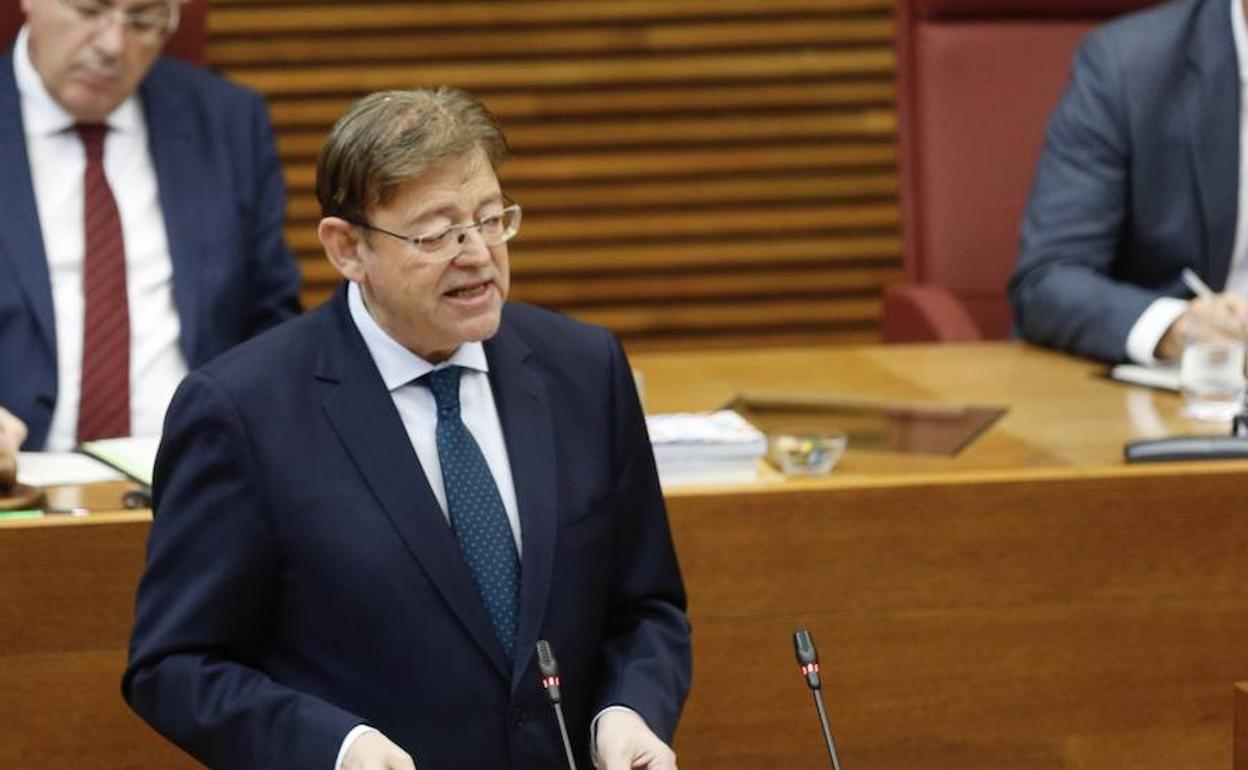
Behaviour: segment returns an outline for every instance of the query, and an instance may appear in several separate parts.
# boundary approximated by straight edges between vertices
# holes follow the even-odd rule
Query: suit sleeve
[[[344,735],[363,720],[315,697],[288,688],[261,673],[267,620],[273,607],[278,566],[268,507],[244,426],[222,386],[204,374],[193,374],[182,384],[170,408],[155,473],[155,516],[149,540],[146,568],[139,587],[129,664],[122,682],[123,695],[135,711],[162,734],[210,767],[330,770]]]
[[[253,97],[250,113],[253,146],[256,152],[257,171],[254,180],[253,203],[249,241],[250,257],[248,318],[246,336],[251,336],[299,314],[300,308],[299,293],[301,282],[298,266],[284,238],[284,222],[287,206],[285,182],[277,153],[275,140],[265,104],[259,97]]]
[[[1070,84],[1051,118],[1023,224],[1020,258],[1009,287],[1016,324],[1024,339],[1106,361],[1123,360],[1129,329],[1159,294],[1112,278],[1113,262],[1124,258],[1124,230],[1129,219],[1128,186],[1131,159],[1121,63],[1104,37],[1093,35],[1079,47]]]
[[[612,573],[603,648],[603,673],[597,695],[595,713],[610,705],[624,705],[638,712],[659,737],[670,743],[691,682],[690,627],[685,613],[686,599],[649,439],[629,365],[617,340],[610,339],[615,433],[613,455],[617,502]]]

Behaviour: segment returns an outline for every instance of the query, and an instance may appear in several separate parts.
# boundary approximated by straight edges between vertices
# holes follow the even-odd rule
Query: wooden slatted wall
[[[447,83],[474,91],[501,117],[515,151],[502,173],[504,186],[525,209],[524,230],[512,246],[513,297],[552,307],[615,328],[632,348],[875,340],[882,284],[900,277],[890,0],[378,0],[344,3],[327,0],[214,0],[209,16],[208,63],[269,98],[291,193],[288,235],[302,262],[308,304],[322,301],[336,280],[315,239],[314,159],[326,130],[352,100],[372,90]]]

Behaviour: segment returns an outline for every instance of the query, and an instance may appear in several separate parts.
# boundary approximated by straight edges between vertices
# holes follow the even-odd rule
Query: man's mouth
[[[469,300],[478,298],[484,295],[490,288],[492,283],[488,281],[477,283],[457,288],[446,292],[446,296],[455,299]]]
[[[78,72],[79,78],[91,86],[96,87],[101,87],[109,85],[117,81],[119,74],[118,72],[111,70],[86,67],[79,67]]]

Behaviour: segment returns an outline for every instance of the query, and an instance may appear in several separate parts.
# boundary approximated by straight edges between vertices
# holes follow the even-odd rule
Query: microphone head
[[[796,659],[809,687],[814,691],[821,687],[819,668],[818,653],[813,638],[808,630],[804,628],[800,628],[794,631],[793,640]]]
[[[794,631],[793,641],[796,658],[799,665],[804,665],[812,663],[818,664],[818,653],[813,638],[808,630],[804,628],[800,628]]]
[[[557,663],[550,644],[545,640],[539,640],[536,644],[536,648],[538,665],[541,676],[540,682],[548,697],[553,704],[557,704],[561,702],[560,680]]]
[[[537,657],[539,669],[543,676],[558,676],[558,667],[551,646],[547,640],[539,640],[536,644]]]

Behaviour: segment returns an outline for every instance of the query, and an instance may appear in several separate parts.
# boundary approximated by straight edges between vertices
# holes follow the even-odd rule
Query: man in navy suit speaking
[[[281,233],[286,196],[266,108],[258,96],[201,69],[158,55],[179,22],[178,0],[20,0],[26,21],[12,49],[0,59],[0,348],[0,449],[68,449],[80,441],[124,435],[158,435],[166,406],[184,373],[251,335],[297,314],[299,274]]]
[[[186,378],[172,401],[155,473],[155,513],[123,690],[133,709],[162,733],[210,767],[309,770],[493,769],[552,770],[565,763],[559,729],[540,689],[534,643],[548,639],[559,659],[571,743],[580,767],[675,769],[670,741],[690,683],[691,658],[684,592],[642,413],[626,356],[610,332],[533,307],[508,302],[508,242],[520,229],[521,208],[504,194],[495,172],[507,149],[498,123],[473,96],[445,89],[373,94],[355,105],[333,128],[318,161],[319,241],[346,281],[327,305],[239,346]]]

